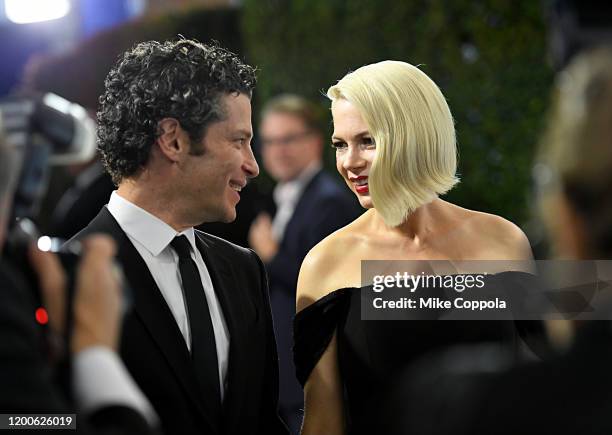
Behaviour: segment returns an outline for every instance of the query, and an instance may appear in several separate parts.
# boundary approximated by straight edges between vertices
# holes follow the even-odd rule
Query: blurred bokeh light
[[[54,20],[65,16],[69,13],[71,6],[69,0],[5,0],[5,9],[6,17],[14,23],[21,24],[31,23]]]

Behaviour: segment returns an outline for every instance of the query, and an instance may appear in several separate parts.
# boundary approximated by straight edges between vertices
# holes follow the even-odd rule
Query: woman
[[[405,62],[385,61],[362,67],[346,76],[328,90],[334,123],[333,146],[336,150],[337,169],[367,211],[355,221],[331,235],[314,247],[304,260],[298,282],[295,333],[295,359],[300,381],[305,385],[305,416],[302,434],[392,433],[394,425],[377,420],[380,404],[394,372],[421,354],[437,346],[482,338],[502,340],[507,333],[501,325],[485,329],[477,322],[464,322],[459,326],[439,325],[428,322],[362,322],[360,318],[359,295],[361,283],[361,260],[530,260],[531,252],[527,238],[517,226],[499,217],[458,207],[438,198],[456,184],[456,145],[453,119],[445,99],[436,84],[419,69]]]

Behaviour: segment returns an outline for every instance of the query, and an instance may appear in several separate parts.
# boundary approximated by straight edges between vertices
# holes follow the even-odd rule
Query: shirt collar
[[[278,183],[274,189],[273,195],[274,199],[277,204],[290,202],[294,202],[299,197],[301,193],[311,180],[320,170],[322,166],[320,162],[317,161],[310,164],[294,179],[290,181]]]
[[[122,230],[129,236],[140,244],[154,256],[159,255],[170,243],[177,235],[185,235],[189,241],[195,253],[196,248],[195,241],[195,234],[193,226],[179,233],[169,225],[152,214],[122,197],[114,190],[108,204],[108,210],[117,221]]]

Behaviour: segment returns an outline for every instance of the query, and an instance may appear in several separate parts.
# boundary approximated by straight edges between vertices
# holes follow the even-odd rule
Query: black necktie
[[[179,268],[189,319],[191,334],[191,353],[197,379],[201,390],[208,402],[221,405],[220,394],[219,375],[215,340],[214,331],[205,294],[197,266],[190,254],[190,244],[185,235],[175,237],[170,244],[179,256]]]

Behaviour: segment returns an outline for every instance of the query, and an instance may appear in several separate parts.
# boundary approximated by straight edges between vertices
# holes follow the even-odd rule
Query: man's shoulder
[[[202,254],[209,258],[213,267],[217,266],[237,277],[243,277],[240,279],[246,279],[250,282],[260,279],[265,270],[263,263],[256,253],[250,249],[240,246],[221,238],[199,230],[195,230],[196,237],[204,247]]]
[[[197,229],[195,231],[196,237],[197,237],[213,250],[217,250],[222,252],[226,254],[234,255],[245,258],[253,256],[253,252],[249,249],[241,246],[219,237],[205,232]]]
[[[101,233],[111,235],[116,241],[122,233],[122,231],[119,225],[108,210],[105,205],[94,218],[80,231],[70,238],[68,242],[81,240],[86,237],[92,234]]]

